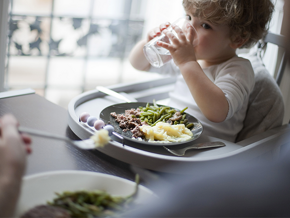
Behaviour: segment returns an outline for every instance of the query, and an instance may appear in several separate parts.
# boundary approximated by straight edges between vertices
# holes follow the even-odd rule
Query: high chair
[[[255,74],[255,87],[251,95],[247,113],[244,123],[244,127],[238,135],[235,143],[244,147],[233,153],[233,156],[239,156],[243,158],[245,155],[249,157],[255,157],[270,152],[276,157],[280,150],[280,146],[286,142],[289,138],[284,136],[290,134],[290,124],[282,125],[284,113],[284,106],[282,94],[279,87],[286,68],[285,54],[283,55],[276,78],[274,79],[269,73],[262,61],[259,55],[260,49],[245,55],[240,55],[249,59],[253,66]],[[165,99],[169,97],[168,93],[173,89],[176,78],[174,77],[160,77],[162,78],[149,81],[126,84],[122,84],[109,87],[115,91],[124,93],[141,102],[151,102],[155,99],[161,103]],[[271,33],[268,33],[264,40],[260,42],[259,48],[263,47],[263,44],[272,43],[280,47],[284,48],[283,36]]]
[[[249,103],[247,113],[244,122],[244,126],[236,138],[236,142],[241,141],[250,137],[282,125],[283,120],[284,116],[284,106],[283,97],[279,86],[281,82],[285,69],[286,64],[285,57],[285,51],[280,63],[279,68],[276,79],[276,81],[266,68],[259,54],[262,53],[261,48],[266,46],[267,43],[271,43],[283,48],[283,36],[274,34],[272,33],[268,33],[264,40],[259,42],[257,48],[250,53],[245,55],[239,55],[248,59],[249,59],[253,67],[255,75],[255,84],[254,89],[251,94],[249,99]]]

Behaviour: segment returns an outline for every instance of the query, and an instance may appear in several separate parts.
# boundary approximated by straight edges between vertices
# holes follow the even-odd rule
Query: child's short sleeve
[[[231,118],[237,111],[241,109],[244,104],[248,104],[250,93],[252,92],[255,82],[253,69],[251,63],[245,59],[239,58],[225,65],[217,73],[214,83],[224,92],[229,105],[229,110],[227,115],[226,120]]]

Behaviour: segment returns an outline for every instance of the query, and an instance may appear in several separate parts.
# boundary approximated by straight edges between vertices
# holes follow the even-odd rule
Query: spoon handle
[[[99,91],[109,95],[125,101],[129,103],[132,102],[131,100],[120,94],[112,90],[102,86],[97,86],[96,89],[99,90]]]

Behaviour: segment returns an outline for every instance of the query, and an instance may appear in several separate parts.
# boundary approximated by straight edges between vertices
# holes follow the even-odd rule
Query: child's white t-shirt
[[[175,89],[170,93],[170,100],[168,104],[170,106],[181,110],[188,106],[186,112],[194,116],[203,124],[204,130],[204,134],[226,140],[234,142],[238,133],[242,129],[244,120],[246,113],[249,100],[249,96],[253,89],[255,84],[253,68],[249,60],[236,56],[227,61],[218,65],[214,65],[203,69],[208,78],[224,92],[229,105],[229,109],[226,120],[220,123],[215,123],[208,120],[200,110],[191,94],[183,77],[180,72],[179,68],[172,61],[159,68],[151,67],[149,71],[151,72],[155,72],[166,75],[177,76],[177,80],[175,85]]]

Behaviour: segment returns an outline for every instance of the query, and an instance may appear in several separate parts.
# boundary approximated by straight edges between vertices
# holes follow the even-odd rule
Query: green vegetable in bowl
[[[127,197],[113,196],[109,194],[105,191],[98,190],[94,191],[88,191],[64,192],[60,194],[56,193],[57,197],[51,202],[47,203],[52,206],[60,207],[68,211],[72,217],[85,217],[89,218],[100,217],[111,217],[119,213],[126,211],[130,207],[132,202],[137,194],[138,190],[139,180],[139,175],[136,175],[135,181],[136,183],[135,189],[133,193]]]

